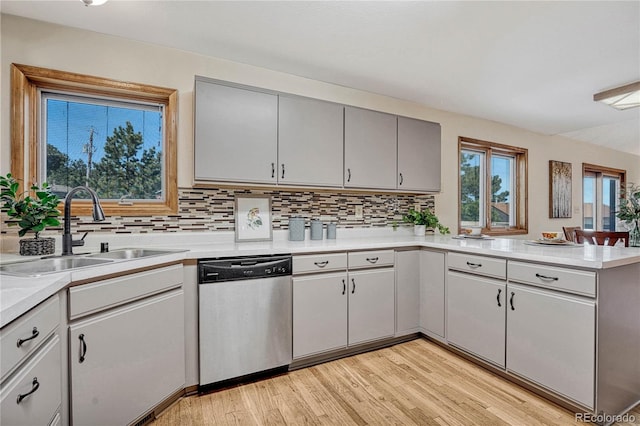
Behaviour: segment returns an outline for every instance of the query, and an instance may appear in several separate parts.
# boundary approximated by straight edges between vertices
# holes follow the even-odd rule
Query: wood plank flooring
[[[419,339],[391,347],[299,370],[261,381],[227,389],[205,395],[182,398],[159,416],[152,424],[156,426],[171,425],[423,425],[563,425],[576,424],[572,413],[473,364],[425,339]],[[640,425],[640,407],[634,409],[635,425]]]

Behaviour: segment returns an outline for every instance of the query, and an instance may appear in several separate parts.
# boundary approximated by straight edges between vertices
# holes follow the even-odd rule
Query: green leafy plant
[[[409,209],[408,213],[403,216],[403,222],[413,223],[415,225],[424,225],[428,228],[438,229],[441,234],[447,234],[450,232],[448,227],[443,226],[440,222],[437,216],[429,209],[425,209],[421,211],[418,211],[414,209]]]
[[[619,208],[615,216],[629,224],[633,224],[636,221],[640,221],[640,186],[630,182],[625,188],[622,188],[621,197],[619,200]]]
[[[39,233],[47,227],[60,225],[60,221],[58,220],[59,212],[57,208],[59,201],[59,197],[51,192],[51,189],[47,183],[43,183],[41,186],[33,185],[30,189],[35,193],[35,197],[30,196],[27,192],[19,193],[19,182],[10,173],[5,176],[0,176],[0,199],[2,203],[1,211],[6,212],[9,217],[15,220],[8,222],[9,227],[17,225],[21,228],[18,234],[22,237],[29,232],[34,232],[36,240],[39,236]]]

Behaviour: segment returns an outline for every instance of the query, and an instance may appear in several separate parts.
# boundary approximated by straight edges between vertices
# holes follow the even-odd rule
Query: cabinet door
[[[392,268],[376,270],[349,272],[349,300],[348,343],[352,345],[386,337],[393,336],[395,327],[394,322],[395,317],[394,308],[394,272]]]
[[[420,253],[420,325],[426,332],[434,334],[443,338],[445,337],[445,254],[441,252],[437,252],[422,250]]]
[[[267,183],[276,183],[277,141],[277,127],[278,99],[276,95],[232,87],[196,80],[195,85],[195,127],[194,168],[196,180],[206,180]]]
[[[351,187],[385,189],[396,189],[397,147],[397,116],[357,108],[345,107],[344,143],[345,163],[344,186]]]
[[[304,98],[279,96],[278,136],[278,183],[283,184],[313,185],[341,187],[343,170],[343,106],[311,99]]]
[[[344,348],[347,346],[347,276],[346,272],[293,278],[293,358],[299,358],[326,351]]]
[[[447,340],[451,343],[502,367],[505,365],[505,298],[506,284],[502,281],[449,271],[447,285]]]
[[[128,424],[182,387],[185,379],[184,354],[184,306],[182,289],[178,289],[117,309],[112,310],[70,326],[71,409],[73,425],[99,424]]]
[[[398,189],[417,191],[440,191],[441,171],[441,124],[402,117],[398,117]]]
[[[400,251],[396,252],[395,268],[396,276],[396,336],[405,335],[419,331],[420,323],[420,250],[413,250],[411,251]]]
[[[549,291],[516,285],[509,283],[508,288],[509,305],[507,309],[507,369],[589,407],[594,408],[595,334],[595,317],[596,309],[594,301],[567,296]]]

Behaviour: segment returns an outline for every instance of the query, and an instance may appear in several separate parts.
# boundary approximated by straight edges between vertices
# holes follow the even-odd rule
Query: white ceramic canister
[[[298,216],[294,216],[289,219],[289,241],[304,241],[305,237],[305,218]]]

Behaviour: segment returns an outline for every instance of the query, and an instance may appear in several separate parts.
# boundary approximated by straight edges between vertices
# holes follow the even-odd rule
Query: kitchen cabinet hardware
[[[466,263],[469,267],[473,268],[477,268],[482,267],[482,264],[477,263],[473,263],[468,261]]]
[[[556,281],[560,278],[556,277],[542,275],[538,273],[536,273],[535,276],[540,279],[543,280],[554,281]]]
[[[272,179],[275,178],[275,163],[272,162],[271,164],[272,174],[271,172],[271,177]]]
[[[498,289],[497,298],[496,296],[497,300],[497,303],[498,307],[502,307],[500,300],[500,297],[502,289]]]
[[[281,179],[284,179],[285,177],[285,164],[283,163],[281,167],[282,167],[282,170]]]
[[[367,261],[374,264],[379,260],[379,257],[375,257],[371,258],[366,258]]]
[[[38,381],[37,377],[34,377],[32,383],[32,389],[28,392],[25,394],[18,394],[17,400],[17,404],[20,404],[22,400],[29,396],[38,390],[38,389],[40,385]]]
[[[343,288],[342,295],[345,295],[346,291],[346,283],[344,279],[342,279]]]
[[[314,262],[314,263],[317,267],[322,268],[326,267],[329,263],[329,261],[324,261],[320,262]]]
[[[79,358],[79,362],[82,363],[85,361],[87,351],[87,347],[86,343],[84,339],[84,334],[80,334],[78,337],[82,344],[81,348],[81,352]]]
[[[355,292],[356,286],[355,281],[352,277],[351,282],[352,280],[352,292],[350,293],[354,294]]]
[[[399,173],[400,180],[399,181],[399,185],[402,185],[404,180],[403,175],[402,173]]]
[[[513,292],[511,292],[510,302],[510,306],[512,311],[515,310],[514,303],[514,299],[515,293]]]
[[[23,339],[18,339],[17,342],[17,347],[21,347],[23,343],[24,343],[33,339],[34,339],[39,336],[40,333],[39,332],[37,328],[38,327],[33,327],[32,331],[32,335],[30,337]]]
[[[351,181],[351,169],[349,168],[348,167],[347,172],[348,175],[347,182],[349,182]]]

